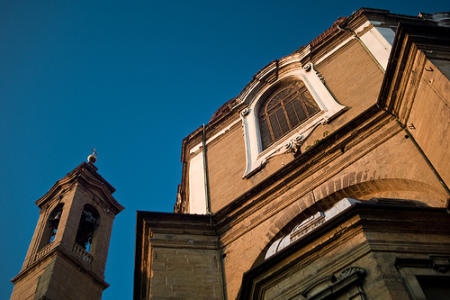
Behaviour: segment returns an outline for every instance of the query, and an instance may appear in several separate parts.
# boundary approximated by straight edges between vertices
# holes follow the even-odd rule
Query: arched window
[[[48,219],[47,223],[48,229],[47,234],[48,232],[48,236],[46,244],[53,242],[56,236],[57,231],[58,227],[61,217],[62,213],[63,205],[62,203],[59,203],[53,210]]]
[[[301,81],[293,81],[280,87],[269,94],[265,100],[261,104],[258,115],[262,146],[263,151],[287,133],[320,111],[318,106],[304,85]]]
[[[291,144],[307,139],[318,125],[328,123],[340,113],[344,111],[346,107],[338,103],[325,85],[319,72],[315,70],[314,64],[308,63],[299,68],[297,53],[282,59],[280,64],[274,62],[259,72],[257,76],[252,80],[238,97],[238,102],[244,104],[240,112],[243,126],[246,157],[246,164],[243,177],[248,178],[264,167],[269,158],[276,153],[283,153],[294,150]],[[277,79],[274,83],[273,76]]]
[[[99,215],[97,211],[92,205],[86,204],[81,215],[80,221],[76,237],[76,243],[83,247],[89,253],[91,246],[95,231],[98,227],[99,223]]]

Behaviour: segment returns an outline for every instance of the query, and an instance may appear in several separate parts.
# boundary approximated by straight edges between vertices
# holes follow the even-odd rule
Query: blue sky
[[[171,212],[176,198],[176,189],[181,179],[181,140],[208,120],[219,106],[239,93],[257,71],[271,61],[291,53],[324,31],[340,16],[347,16],[361,7],[384,8],[396,13],[415,15],[421,12],[449,11],[448,1],[436,1],[213,1],[6,1],[0,0],[0,154],[3,162],[0,171],[0,227],[3,233],[0,248],[0,299],[8,299],[13,287],[9,280],[19,272],[40,212],[33,202],[47,192],[55,182],[87,158],[92,146],[98,150],[98,170],[118,191],[113,195],[126,209],[115,219],[105,277],[111,285],[103,294],[103,299],[132,299],[136,210],[143,210]]]

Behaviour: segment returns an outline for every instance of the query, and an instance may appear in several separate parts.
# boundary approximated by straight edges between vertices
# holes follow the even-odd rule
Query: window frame
[[[260,129],[261,139],[261,144],[263,151],[282,138],[287,134],[302,124],[306,122],[320,112],[320,108],[315,101],[302,81],[296,80],[286,80],[266,93],[261,102],[258,112],[258,121]],[[271,119],[274,115],[277,119],[280,131],[279,137],[276,133]],[[304,98],[307,98],[313,102],[315,111],[310,112]],[[291,119],[289,113],[291,110],[288,106],[292,103],[292,111],[295,115],[298,121],[298,122],[294,124]],[[302,120],[298,113],[300,112],[295,109],[295,102],[298,102],[305,117]],[[279,95],[288,89],[297,95],[293,96],[289,95],[285,97],[280,97]],[[281,116],[286,124],[286,130],[283,130],[282,126],[280,123],[279,112],[281,112]],[[264,139],[265,134],[269,136],[271,141],[265,146]],[[261,129],[263,121],[266,125],[266,133]],[[307,96],[302,96],[307,93]],[[275,104],[271,103],[275,101]]]
[[[450,275],[448,271],[450,267],[450,256],[443,256],[431,255],[427,258],[409,257],[397,257],[395,261],[395,266],[399,272],[402,278],[406,288],[410,296],[413,300],[420,300],[427,299],[423,289],[420,283],[419,277],[446,277],[450,278]]]
[[[246,167],[242,178],[248,178],[263,168],[267,161],[273,154],[287,152],[289,149],[288,144],[300,139],[305,139],[313,130],[317,126],[328,122],[338,114],[343,111],[346,107],[338,103],[324,84],[323,79],[315,69],[313,63],[309,63],[301,67],[291,68],[287,71],[279,74],[274,82],[269,82],[261,80],[247,91],[246,96],[242,101],[248,105],[240,112],[244,133],[246,156]],[[263,149],[259,122],[259,110],[261,105],[268,96],[268,94],[274,91],[273,89],[281,86],[285,83],[292,81],[301,81],[316,103],[320,111],[290,131],[284,134],[281,138],[274,142],[265,149]],[[287,64],[297,63],[292,61]],[[272,71],[276,72],[276,66]]]

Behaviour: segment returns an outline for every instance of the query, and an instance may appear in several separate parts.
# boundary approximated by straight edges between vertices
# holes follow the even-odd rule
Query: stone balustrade
[[[54,243],[49,243],[43,247],[35,256],[34,261],[36,261],[42,258],[43,257],[53,249]]]
[[[86,251],[82,246],[76,243],[75,243],[72,250],[76,257],[82,261],[88,263],[86,264],[91,264],[93,260],[93,256]]]

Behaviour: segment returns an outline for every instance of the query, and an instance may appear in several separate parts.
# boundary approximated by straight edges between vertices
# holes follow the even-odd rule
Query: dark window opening
[[[417,279],[425,295],[427,300],[435,300],[448,299],[450,292],[450,277],[444,276],[417,276]]]
[[[99,222],[99,215],[96,209],[92,205],[87,204],[84,208],[81,216],[78,231],[76,237],[76,243],[83,247],[87,252],[90,252],[94,235],[95,230],[98,228]]]
[[[52,212],[48,220],[48,226],[49,230],[47,231],[51,234],[49,234],[48,243],[52,243],[55,239],[62,213],[63,204],[59,204]]]
[[[267,148],[282,137],[287,133],[320,111],[318,106],[302,82],[294,81],[285,86],[278,89],[271,93],[264,101],[260,107],[258,115],[262,146],[263,150]]]

